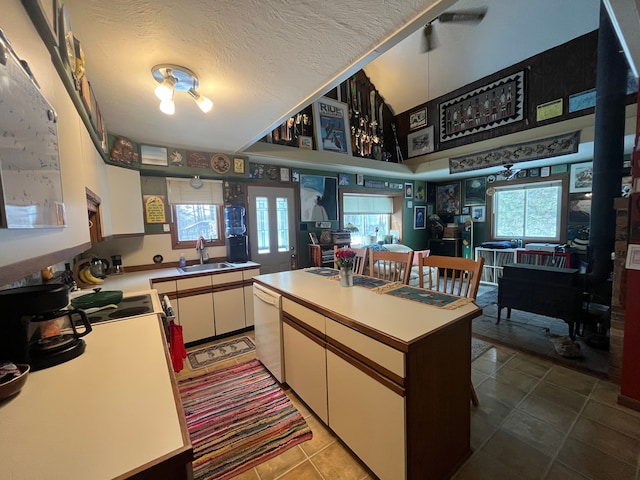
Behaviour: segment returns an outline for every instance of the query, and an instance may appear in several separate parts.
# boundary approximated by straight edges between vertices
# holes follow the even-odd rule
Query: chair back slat
[[[401,282],[408,285],[411,272],[412,264],[413,252],[405,252],[375,251],[369,248],[369,275],[373,277],[396,282]]]
[[[356,274],[360,274],[360,275],[365,273],[365,267],[367,260],[367,248],[351,248],[356,254],[353,260],[353,273]],[[337,245],[334,245],[334,258],[336,258],[335,254],[336,254],[339,248]],[[339,268],[334,259],[334,263],[334,268],[338,269]]]
[[[481,257],[477,260],[455,257],[435,256],[421,257],[418,260],[419,287],[426,288],[458,296],[470,298],[475,300],[478,291],[481,274],[484,262],[484,258]]]

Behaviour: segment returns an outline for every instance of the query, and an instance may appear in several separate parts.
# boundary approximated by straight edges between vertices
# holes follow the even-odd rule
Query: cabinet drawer
[[[304,323],[324,336],[326,330],[325,323],[325,317],[319,313],[290,300],[286,298],[282,298],[282,308],[284,312],[288,313],[300,321]]]
[[[327,318],[326,325],[326,333],[328,338],[336,341],[355,352],[379,365],[385,369],[401,378],[405,378],[405,362],[404,353],[356,331],[333,320]]]
[[[254,269],[246,270],[242,271],[242,276],[243,280],[251,279],[256,276],[260,275],[260,271],[259,267]]]
[[[180,291],[196,288],[205,287],[211,286],[211,276],[196,276],[198,277],[185,278],[177,280],[177,290]]]
[[[211,275],[210,280],[212,285],[219,285],[229,283],[240,282],[243,280],[243,276],[242,271],[234,271],[236,272],[218,273],[220,274]]]
[[[160,295],[172,293],[175,293],[177,289],[176,286],[176,281],[172,280],[170,281],[152,282],[152,288],[157,290],[158,294]]]

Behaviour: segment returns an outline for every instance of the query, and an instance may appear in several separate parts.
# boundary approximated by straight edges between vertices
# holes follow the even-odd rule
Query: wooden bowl
[[[19,392],[26,382],[28,374],[30,370],[30,366],[26,364],[16,364],[21,373],[19,376],[12,379],[4,383],[0,383],[0,400],[3,400],[12,396]]]

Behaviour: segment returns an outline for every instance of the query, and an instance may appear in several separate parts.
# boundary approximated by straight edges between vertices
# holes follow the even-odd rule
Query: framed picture
[[[550,176],[550,166],[540,167],[540,177],[546,177]]]
[[[465,179],[465,205],[484,205],[486,202],[486,177],[478,177],[480,178]]]
[[[356,177],[356,184],[362,186],[364,185],[364,178],[363,174],[357,174]]]
[[[569,193],[585,192],[591,192],[592,188],[593,174],[593,162],[585,162],[587,163],[572,164],[571,163]]]
[[[457,215],[460,211],[460,183],[451,183],[453,184],[439,185],[437,187],[436,201],[437,213],[439,214],[452,215],[450,214]]]
[[[425,186],[424,182],[416,182],[414,188],[415,200],[420,201],[424,201],[426,196],[425,191]]]
[[[414,229],[426,229],[426,206],[414,206]]]
[[[408,157],[412,157],[425,154],[434,151],[433,135],[434,129],[433,125],[424,129],[408,134],[407,139]]]
[[[470,213],[470,207],[468,206],[462,207],[462,211],[461,209],[463,215],[469,215]]]
[[[350,175],[346,173],[339,173],[339,185],[342,186],[349,186],[350,184]]]
[[[404,192],[404,197],[409,199],[413,198],[413,184],[411,183],[406,183],[404,184],[404,188],[405,194]]]
[[[295,169],[293,170],[292,171],[292,181],[295,182],[299,182],[300,180],[300,174],[299,170]]]
[[[348,106],[344,103],[324,97],[313,103],[314,124],[317,148],[320,151],[327,151],[344,154],[351,155],[351,132],[349,122]]]
[[[313,141],[312,137],[304,136],[299,136],[298,139],[298,147],[302,149],[312,150],[313,148]]]
[[[141,164],[164,166],[168,166],[167,151],[166,147],[161,147],[145,145],[141,145]]]
[[[243,174],[245,173],[245,161],[243,158],[239,158],[235,157],[234,160],[233,164],[234,168],[234,173]]]
[[[486,207],[484,206],[473,206],[472,208],[471,206],[472,214],[472,220],[475,222],[485,222],[485,217]]]
[[[414,112],[410,114],[409,121],[409,129],[412,130],[425,126],[427,122],[426,115],[426,109],[422,109]]]
[[[303,174],[305,175],[300,175],[300,192],[301,214],[301,221],[317,221],[338,220],[337,178]]]
[[[290,180],[290,169],[286,167],[281,167],[280,170],[280,181],[289,182]]]

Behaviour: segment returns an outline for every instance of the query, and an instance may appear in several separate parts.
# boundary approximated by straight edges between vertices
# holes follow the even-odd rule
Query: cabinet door
[[[245,328],[245,309],[244,304],[245,300],[243,287],[234,289],[226,290],[213,293],[213,302],[215,322],[215,326],[216,336]]]
[[[405,398],[392,391],[351,363],[327,349],[328,410],[330,427],[380,479],[406,479],[405,416]]]
[[[285,370],[285,376],[287,383],[314,412],[323,422],[328,423],[327,387],[326,368],[326,354],[325,347],[297,327],[284,323],[283,327]]]
[[[177,302],[178,306],[178,321],[182,325],[184,342],[187,343],[215,336],[214,322],[213,297],[211,293],[205,294],[179,297]]]
[[[244,286],[243,289],[244,296],[245,318],[245,327],[249,327],[254,325],[254,314],[253,291],[253,286]]]
[[[109,211],[109,222],[103,226],[106,235],[107,230],[106,226],[110,223],[112,235],[138,234],[144,234],[144,227],[143,206],[139,171],[108,165],[106,168],[109,191],[109,199],[108,203]]]

